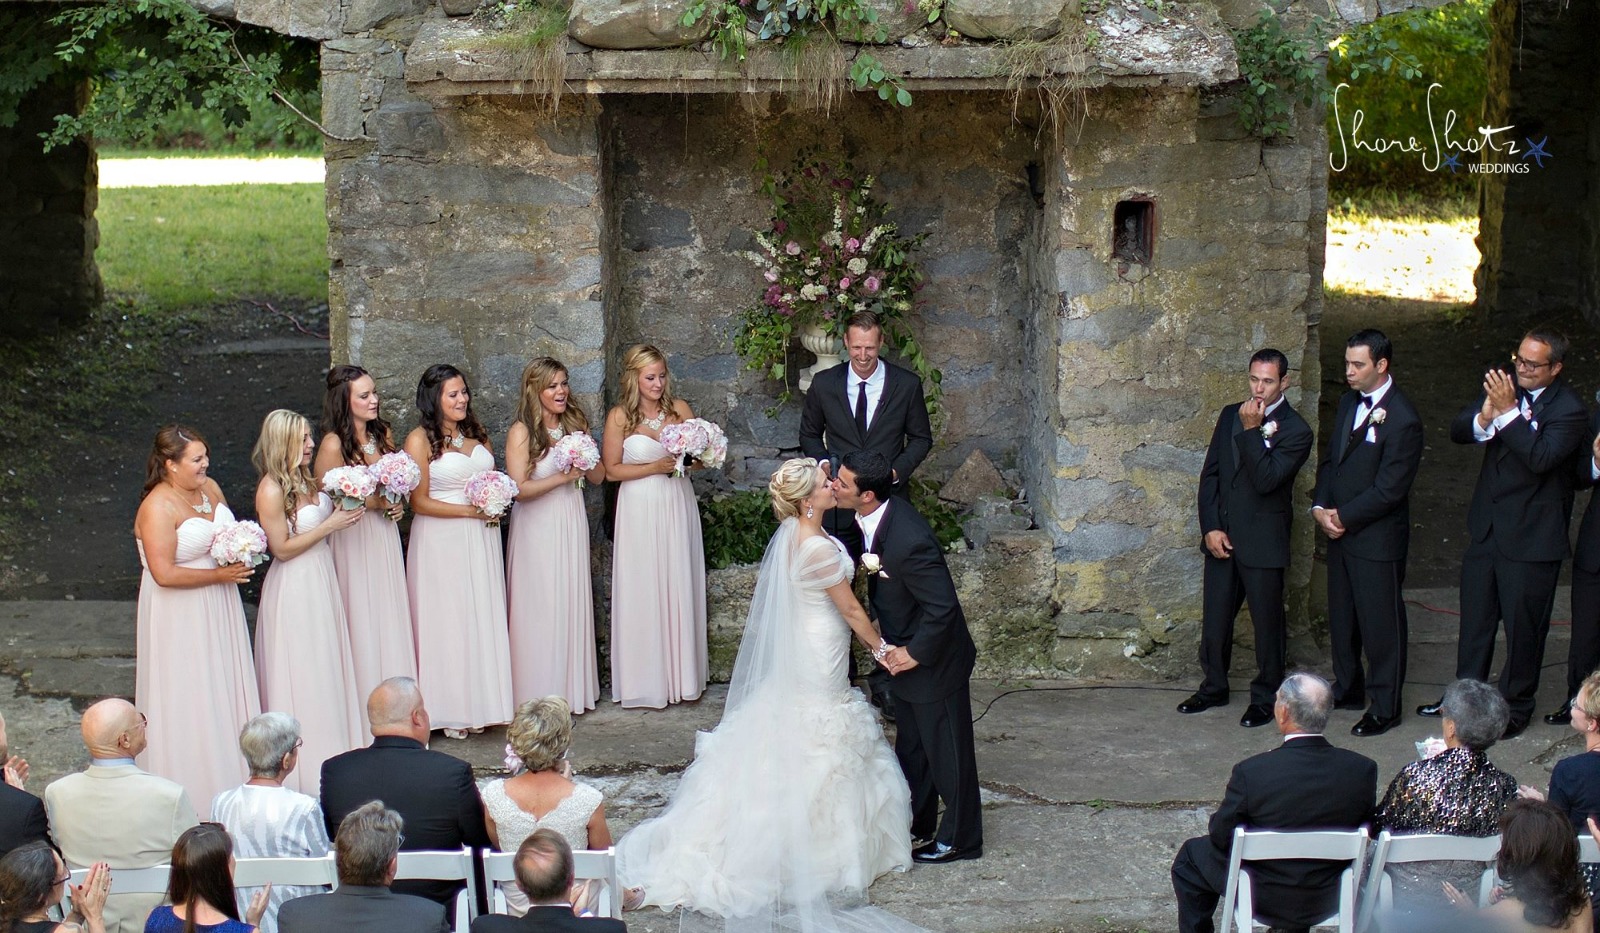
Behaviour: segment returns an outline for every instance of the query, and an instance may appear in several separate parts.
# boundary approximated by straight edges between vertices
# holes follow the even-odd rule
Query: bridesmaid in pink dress
[[[242,783],[249,776],[236,748],[238,731],[260,711],[260,697],[238,585],[252,577],[253,569],[243,564],[217,565],[209,553],[216,525],[235,520],[217,484],[208,477],[209,447],[197,431],[177,424],[159,429],[147,465],[147,480],[133,531],[144,568],[139,593],[136,636],[136,705],[146,714],[148,746],[138,761],[144,769],[182,784],[204,817],[216,793]]]
[[[361,521],[365,509],[335,509],[327,494],[314,485],[310,469],[314,449],[309,421],[297,413],[280,409],[267,414],[251,458],[261,476],[254,499],[258,518],[267,536],[272,559],[263,586],[256,621],[256,663],[264,709],[290,714],[302,723],[300,764],[283,785],[311,796],[318,796],[322,761],[364,744],[363,701],[357,691],[348,630],[328,537]]]
[[[507,592],[514,697],[527,698],[561,695],[577,714],[594,708],[599,692],[595,647],[588,519],[576,471],[558,472],[548,453],[564,435],[588,432],[588,418],[570,395],[568,370],[556,359],[541,357],[530,362],[524,372],[518,409],[506,441],[507,471],[520,487],[512,515],[507,557]],[[605,480],[605,466],[598,464],[582,476],[593,484]]]
[[[465,486],[474,474],[495,468],[487,433],[471,410],[470,390],[460,370],[446,364],[435,364],[422,375],[415,395],[420,424],[406,438],[405,449],[422,468],[422,480],[412,495],[413,518],[407,562],[407,580],[418,659],[418,683],[426,698],[433,723],[452,739],[512,720],[513,709],[504,568],[499,528],[487,526],[488,517],[466,501]]]
[[[415,678],[417,670],[398,520],[404,513],[403,503],[391,504],[378,493],[368,499],[366,513],[353,527],[329,538],[348,627],[358,696],[362,701],[362,715],[365,722],[365,698],[384,679],[400,676]],[[323,436],[315,457],[314,470],[319,487],[329,469],[345,466],[365,466],[398,449],[389,423],[379,415],[379,398],[373,378],[360,366],[338,365],[329,369],[323,408]]]
[[[619,482],[613,545],[611,669],[613,699],[626,707],[662,708],[671,703],[699,698],[707,681],[707,632],[703,543],[696,499],[688,477],[672,477],[676,463],[659,442],[659,431],[668,423],[686,421],[694,416],[688,403],[672,396],[665,356],[654,346],[640,345],[626,351],[620,381],[621,403],[609,411],[604,432],[603,457],[607,479]]]

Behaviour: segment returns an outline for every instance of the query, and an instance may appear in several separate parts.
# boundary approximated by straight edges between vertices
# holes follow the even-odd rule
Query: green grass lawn
[[[245,297],[327,299],[327,236],[323,185],[306,184],[104,189],[99,194],[100,247],[96,255],[108,293],[126,297],[153,309],[176,310]]]

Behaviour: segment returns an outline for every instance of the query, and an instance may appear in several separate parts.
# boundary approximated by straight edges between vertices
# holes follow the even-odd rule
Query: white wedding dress
[[[840,905],[858,902],[875,877],[910,866],[909,790],[873,711],[846,679],[851,631],[824,590],[849,576],[852,564],[837,540],[819,535],[796,542],[798,522],[788,518],[768,543],[722,719],[715,731],[697,734],[695,755],[665,812],[628,832],[617,845],[619,875],[624,885],[644,887],[648,904],[685,908],[725,919],[729,929],[862,930],[915,930],[914,926],[880,910],[840,910]]]

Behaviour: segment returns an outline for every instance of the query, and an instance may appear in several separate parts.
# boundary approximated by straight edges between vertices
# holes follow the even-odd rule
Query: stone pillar
[[[1252,350],[1271,345],[1287,353],[1294,371],[1289,401],[1314,422],[1317,408],[1315,323],[1320,319],[1321,247],[1312,241],[1325,200],[1325,139],[1318,120],[1302,118],[1303,138],[1266,144],[1243,131],[1228,96],[1189,89],[1099,91],[1081,130],[1044,174],[1047,215],[1039,229],[1036,328],[1031,345],[1044,392],[1029,477],[1040,526],[1053,534],[1058,571],[1055,599],[1061,606],[1056,667],[1078,676],[1194,675],[1202,570],[1195,487],[1218,410],[1247,396],[1247,363]],[[1152,201],[1153,251],[1147,264],[1114,260],[1113,222],[1118,201]],[[1306,628],[1311,522],[1296,521],[1294,563],[1288,580],[1291,617],[1302,632]],[[1298,479],[1303,490],[1312,484],[1310,465]]]
[[[1600,39],[1600,13],[1594,5],[1550,0],[1498,0],[1493,8],[1487,96],[1483,126],[1515,126],[1506,135],[1524,152],[1514,155],[1497,153],[1496,161],[1528,166],[1526,173],[1498,173],[1481,175],[1479,244],[1483,255],[1476,277],[1480,312],[1522,315],[1577,308],[1592,322],[1600,323],[1600,123],[1593,104],[1600,87],[1600,64],[1593,52]],[[1549,159],[1527,159],[1529,146],[1545,139]]]
[[[87,88],[82,82],[54,81],[34,91],[20,106],[18,123],[0,131],[0,257],[0,308],[11,330],[40,331],[83,320],[102,299],[102,283],[93,257],[99,234],[94,214],[97,203],[97,160],[92,144],[80,141],[45,152],[38,135],[52,127],[56,114],[78,112]]]

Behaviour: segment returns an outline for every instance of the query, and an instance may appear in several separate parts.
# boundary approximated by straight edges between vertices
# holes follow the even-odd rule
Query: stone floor
[[[1234,761],[1272,746],[1271,729],[1245,730],[1236,725],[1243,703],[1187,718],[1172,709],[1193,684],[977,683],[974,684],[977,753],[984,790],[986,843],[984,859],[886,876],[870,890],[873,902],[931,930],[965,933],[1018,930],[1163,931],[1176,928],[1167,868],[1181,840],[1202,831]],[[76,734],[76,712],[97,696],[132,693],[133,604],[125,602],[0,602],[0,709],[8,719],[12,747],[33,764],[32,791],[84,762]],[[604,790],[613,831],[619,833],[664,804],[691,754],[694,731],[716,725],[723,689],[714,687],[701,701],[661,711],[626,711],[607,705],[579,719],[573,752],[578,773]],[[1410,592],[1412,632],[1407,708],[1436,698],[1453,669],[1456,595],[1452,590]],[[1494,747],[1490,757],[1525,783],[1545,787],[1552,763],[1580,748],[1574,732],[1536,722],[1527,734]],[[1358,714],[1341,711],[1330,724],[1330,739],[1377,759],[1382,781],[1415,756],[1413,742],[1438,732],[1437,721],[1411,717],[1387,736],[1361,741],[1348,733]],[[1554,709],[1564,692],[1567,595],[1561,591],[1538,709]],[[458,742],[436,737],[435,747],[469,759],[486,779],[500,767],[502,737],[491,734]],[[664,933],[678,928],[676,916],[649,911],[628,916],[633,930]],[[1306,665],[1326,671],[1326,658],[1305,658]]]

